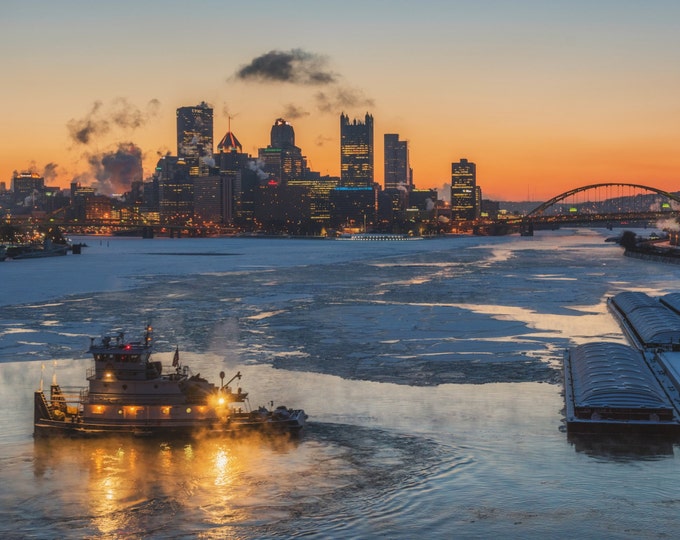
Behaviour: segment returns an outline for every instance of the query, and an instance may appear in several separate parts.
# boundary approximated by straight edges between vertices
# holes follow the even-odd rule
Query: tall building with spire
[[[367,113],[363,122],[356,119],[350,122],[349,116],[342,113],[340,119],[341,143],[341,184],[346,187],[371,187],[374,182],[374,149],[373,126],[373,116]]]
[[[222,215],[223,223],[231,225],[248,214],[252,219],[252,192],[255,186],[249,186],[247,177],[244,184],[244,174],[252,160],[248,155],[243,153],[241,143],[231,129],[231,119],[230,117],[228,130],[218,144],[215,156],[216,165],[219,169],[220,181],[219,185]]]
[[[213,110],[206,102],[202,102],[196,106],[177,108],[177,157],[185,160],[190,167],[191,175],[195,176],[203,173],[207,174],[207,168],[214,166],[213,157]]]
[[[413,188],[412,175],[409,160],[408,141],[399,141],[399,134],[384,134],[384,189],[405,189],[409,191]]]

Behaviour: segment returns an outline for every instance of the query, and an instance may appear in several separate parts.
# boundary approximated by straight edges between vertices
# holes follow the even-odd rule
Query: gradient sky
[[[339,176],[339,114],[362,118],[367,111],[374,115],[376,181],[383,182],[383,133],[397,133],[409,143],[416,187],[439,187],[450,180],[451,162],[463,157],[475,162],[484,197],[499,200],[545,200],[573,187],[600,182],[635,182],[671,191],[680,190],[680,2],[676,0],[538,1],[372,0],[335,2],[311,1],[119,1],[115,2],[3,0],[0,6],[0,178],[9,188],[13,170],[48,171],[48,184],[67,187],[74,177],[91,178],[91,158],[115,150],[120,143],[134,143],[143,151],[145,175],[151,174],[160,154],[176,153],[176,108],[206,101],[215,108],[215,144],[230,126],[247,152],[256,156],[258,147],[267,146],[273,120],[284,116],[294,127],[297,141],[313,170]],[[287,81],[237,77],[239,70],[270,51],[302,53]],[[88,142],[77,141],[72,134],[90,120]]]

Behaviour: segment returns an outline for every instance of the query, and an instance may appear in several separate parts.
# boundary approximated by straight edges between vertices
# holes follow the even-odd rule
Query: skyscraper
[[[341,136],[341,182],[344,187],[365,187],[372,186],[374,181],[374,159],[373,116],[366,113],[364,123],[355,119],[350,123],[349,116],[342,113],[340,118]]]
[[[185,159],[190,168],[192,175],[198,175],[198,169],[206,169],[214,164],[213,159],[213,110],[206,102],[202,102],[198,105],[191,107],[181,107],[177,109],[177,157]]]
[[[159,209],[160,221],[162,225],[179,225],[186,224],[193,215],[193,203],[194,199],[193,186],[193,179],[190,174],[189,166],[184,158],[179,158],[175,156],[163,156],[158,161],[155,174],[158,181],[159,195]]]
[[[474,220],[477,216],[477,206],[476,165],[466,159],[462,159],[458,162],[452,163],[451,184],[451,202],[452,218],[462,220]]]
[[[302,154],[301,149],[295,145],[295,133],[292,125],[282,118],[278,118],[271,129],[270,144],[267,148],[260,148],[258,152],[258,158],[262,162],[264,171],[269,175],[269,180],[278,184],[285,184],[290,180],[303,178],[307,169],[306,159]]]
[[[229,129],[219,143],[215,157],[220,173],[220,196],[222,201],[222,223],[232,225],[240,211],[243,199],[243,169],[247,166],[249,155],[242,153],[242,145],[231,130],[231,122],[229,122]]]
[[[391,189],[397,189],[401,186],[409,191],[412,189],[412,178],[409,160],[408,142],[399,140],[399,134],[384,134],[384,187],[386,190]]]
[[[295,146],[295,136],[293,126],[284,119],[282,118],[278,118],[272,127],[270,135],[270,145],[275,148],[280,148],[282,149]]]

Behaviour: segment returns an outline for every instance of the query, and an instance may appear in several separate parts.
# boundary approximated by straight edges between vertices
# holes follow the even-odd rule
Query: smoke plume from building
[[[87,159],[91,170],[79,176],[73,180],[84,185],[91,185],[98,194],[108,195],[121,194],[130,191],[133,182],[143,180],[142,159],[143,155],[141,149],[132,142],[119,143],[117,150],[89,155]]]
[[[161,103],[156,98],[149,101],[145,108],[141,109],[124,98],[116,98],[106,107],[102,101],[95,101],[86,115],[79,119],[71,119],[67,124],[67,129],[72,140],[77,143],[87,145],[95,138],[109,133],[114,126],[125,131],[137,129],[142,126],[149,120],[157,115]]]

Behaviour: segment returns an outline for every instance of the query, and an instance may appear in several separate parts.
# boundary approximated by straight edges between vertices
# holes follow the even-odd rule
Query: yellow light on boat
[[[123,414],[123,410],[121,409],[119,409],[118,412],[119,415],[122,415]]]
[[[136,408],[134,407],[128,407],[128,412],[131,414],[135,414],[136,412]]]
[[[189,406],[186,410],[186,413],[189,414],[190,414],[192,410]]]
[[[98,405],[93,408],[93,413],[96,414],[102,414],[104,411],[104,407],[100,405]]]
[[[204,413],[205,411],[205,407],[200,405],[198,409],[200,413]]]
[[[107,371],[104,375],[106,379],[111,379],[113,375],[112,373]]]
[[[168,407],[162,407],[161,412],[164,414],[169,414],[170,408]]]
[[[225,401],[224,397],[220,397],[218,400],[218,404],[219,406],[223,406],[224,405],[226,401]]]

